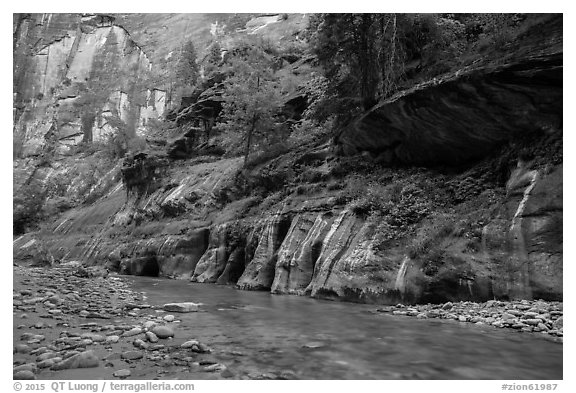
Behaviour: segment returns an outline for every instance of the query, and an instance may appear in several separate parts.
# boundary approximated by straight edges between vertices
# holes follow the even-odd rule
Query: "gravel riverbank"
[[[563,304],[558,302],[529,301],[472,303],[468,302],[410,306],[381,306],[377,311],[366,305],[359,312],[353,304],[325,303],[311,299],[289,299],[210,287],[194,293],[186,283],[153,280],[140,287],[147,290],[154,302],[149,303],[143,292],[134,291],[133,282],[100,270],[61,265],[53,268],[14,267],[13,317],[13,372],[16,379],[293,379],[340,375],[357,378],[368,375],[386,378],[405,378],[404,370],[413,367],[412,374],[458,378],[457,366],[440,370],[425,366],[428,356],[439,356],[431,349],[418,354],[418,366],[413,366],[413,352],[402,350],[411,343],[404,341],[416,333],[425,343],[427,339],[452,340],[442,334],[451,330],[452,322],[429,334],[402,316],[412,316],[420,319],[439,318],[517,330],[526,338],[536,334],[561,343],[563,334]],[[469,342],[474,356],[462,360],[470,364],[490,354],[476,344],[485,338],[474,329],[466,329],[464,342]],[[340,329],[332,331],[325,324],[347,312],[356,312],[359,320],[348,320],[347,333],[340,335]],[[539,377],[542,366],[526,365],[520,360],[514,366],[507,363],[508,372]],[[512,353],[531,353],[532,347],[523,339],[503,350]],[[365,318],[366,311],[370,314],[390,313],[399,317],[382,326],[379,318]],[[555,359],[558,346],[540,341],[535,347],[545,350],[550,359]],[[301,331],[297,329],[313,315],[317,323]],[[369,336],[359,342],[354,334],[361,329]],[[493,375],[492,369],[480,375],[475,365],[473,377]],[[378,353],[397,353],[391,361],[381,357]],[[291,313],[288,319],[278,316],[279,308]],[[397,340],[379,340],[386,335],[394,335]],[[289,307],[306,308],[306,313],[296,312]],[[341,363],[322,363],[327,357]],[[190,302],[199,300],[208,304],[198,305]],[[325,367],[319,375],[316,366]],[[447,362],[453,357],[446,351]],[[396,364],[403,364],[394,374]],[[286,323],[296,324],[288,329]],[[338,373],[329,373],[339,367]]]
[[[188,303],[154,306],[146,304],[143,294],[133,292],[121,278],[107,275],[106,271],[74,267],[42,268],[29,268],[14,266],[13,317],[13,366],[13,379],[118,379],[129,378],[142,379],[220,379],[234,376],[211,353],[210,348],[179,328],[178,312],[198,312],[198,306]]]
[[[407,306],[402,304],[377,308],[377,312],[390,313],[394,315],[417,317],[421,319],[434,318],[454,320],[465,323],[472,323],[478,325],[487,325],[499,328],[506,328],[529,333],[539,333],[554,337],[556,341],[563,342],[563,302],[548,302],[540,300],[530,301],[526,300],[512,301],[502,301],[492,300],[484,303],[468,302],[449,302],[442,304],[434,304]]]

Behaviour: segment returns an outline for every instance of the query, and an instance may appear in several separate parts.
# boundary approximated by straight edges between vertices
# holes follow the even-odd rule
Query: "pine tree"
[[[364,110],[375,104],[379,98],[388,96],[395,91],[397,85],[402,76],[404,53],[401,41],[402,36],[401,24],[405,17],[398,14],[322,14],[313,25],[315,31],[312,39],[313,49],[325,71],[325,75],[332,82],[330,87],[333,95],[344,101],[345,106],[357,106]]]
[[[199,75],[199,68],[197,62],[197,55],[196,50],[192,41],[187,41],[183,46],[180,52],[177,64],[176,65],[176,72],[175,77],[178,84],[183,87],[188,87],[190,88],[195,86]]]
[[[275,130],[274,116],[278,110],[280,99],[280,87],[276,76],[274,75],[271,62],[262,50],[254,46],[243,47],[239,53],[230,59],[229,64],[230,75],[225,82],[225,91],[223,95],[224,102],[221,116],[224,128],[229,132],[236,133],[240,131],[239,135],[243,144],[244,166],[248,162],[249,156],[254,143],[263,139]]]
[[[206,77],[213,72],[217,70],[222,61],[222,49],[218,41],[214,41],[208,48],[208,52],[203,61],[204,67],[204,73]]]

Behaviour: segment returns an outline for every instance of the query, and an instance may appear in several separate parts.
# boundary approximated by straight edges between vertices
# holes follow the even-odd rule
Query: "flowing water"
[[[428,320],[374,313],[376,306],[320,300],[296,296],[281,296],[263,292],[242,291],[229,287],[158,278],[126,276],[135,290],[144,292],[150,304],[191,301],[203,303],[202,312],[176,315],[181,321],[177,335],[182,334],[208,344],[219,361],[227,365],[238,377],[252,373],[287,374],[301,379],[562,379],[562,360],[563,346],[537,333],[521,333],[508,329],[500,329],[447,320]]]

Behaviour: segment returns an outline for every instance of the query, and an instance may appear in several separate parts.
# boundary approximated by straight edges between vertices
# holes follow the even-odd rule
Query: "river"
[[[217,358],[238,375],[259,374],[267,373],[301,379],[533,379],[562,379],[562,364],[563,345],[552,341],[537,333],[521,333],[508,329],[500,329],[449,320],[430,320],[376,313],[374,305],[368,305],[329,301],[297,296],[283,296],[262,292],[241,291],[230,287],[159,278],[126,276],[135,291],[144,292],[148,303],[156,305],[172,302],[190,301],[200,303],[202,312],[175,315],[181,320],[178,329],[189,336],[209,345]]]

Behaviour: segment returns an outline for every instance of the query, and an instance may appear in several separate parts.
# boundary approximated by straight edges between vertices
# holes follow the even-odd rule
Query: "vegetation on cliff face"
[[[343,122],[368,109],[381,100],[389,97],[398,91],[447,72],[455,71],[479,60],[484,56],[505,52],[514,39],[532,25],[546,20],[547,16],[523,14],[319,14],[312,16],[308,31],[311,49],[318,61],[328,82],[322,102],[322,115],[336,114]]]
[[[278,131],[274,120],[279,108],[280,96],[278,78],[274,73],[273,64],[264,51],[258,47],[249,45],[236,49],[236,53],[227,61],[229,75],[224,84],[224,91],[222,97],[224,101],[221,117],[224,130],[231,134],[239,134],[246,163],[248,162],[250,152],[253,144],[259,144],[267,140],[270,135]]]

